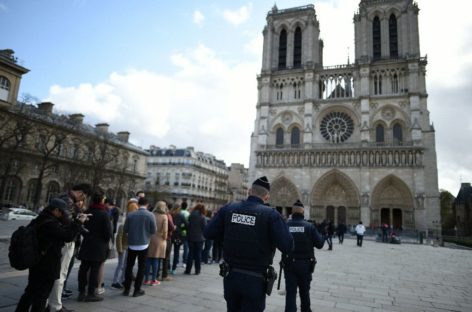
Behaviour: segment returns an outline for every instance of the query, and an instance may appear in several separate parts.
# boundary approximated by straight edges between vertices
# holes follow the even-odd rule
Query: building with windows
[[[246,199],[248,195],[248,183],[249,185],[248,176],[248,168],[245,168],[243,164],[233,163],[228,169],[228,183],[229,191],[231,195],[231,201],[241,201]]]
[[[12,50],[0,50],[0,205],[23,205],[29,208],[37,208],[46,204],[50,198],[69,189],[74,183],[87,183],[106,192],[108,198],[114,199],[120,207],[125,207],[126,199],[138,189],[144,186],[146,159],[147,153],[128,142],[130,133],[125,131],[115,134],[108,131],[109,125],[105,123],[98,124],[94,127],[83,123],[84,115],[79,113],[67,116],[55,114],[53,110],[54,103],[45,102],[35,105],[16,101],[22,75],[29,71],[25,68],[19,65]]]
[[[258,98],[255,128],[251,138],[249,181],[260,175],[266,175],[272,183],[271,204],[284,214],[290,214],[292,204],[299,198],[305,203],[307,217],[319,222],[326,218],[338,223],[357,224],[359,220],[370,226],[386,223],[396,228],[419,230],[433,229],[440,216],[434,129],[429,119],[425,81],[427,59],[420,54],[418,20],[419,8],[413,0],[360,0],[358,12],[354,14],[355,62],[334,66],[323,66],[323,42],[320,38],[320,27],[314,5],[279,10],[275,5],[267,15],[267,24],[263,31],[264,38],[261,73],[258,77]]]
[[[147,175],[145,183],[145,189],[147,196],[155,197],[155,200],[165,200],[170,203],[176,203],[187,202],[190,208],[200,201],[204,203],[207,209],[213,210],[227,203],[230,199],[230,194],[228,190],[228,170],[223,160],[216,159],[213,155],[201,152],[195,151],[193,147],[179,148],[172,146],[168,148],[160,148],[152,145],[146,152],[150,153],[147,159]]]

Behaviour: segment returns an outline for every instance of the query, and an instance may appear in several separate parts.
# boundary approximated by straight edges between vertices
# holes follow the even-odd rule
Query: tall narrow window
[[[393,127],[393,140],[394,144],[402,145],[401,144],[403,140],[402,129],[402,128],[400,124],[398,123],[396,123]]]
[[[373,21],[373,58],[376,59],[380,59],[381,57],[381,31],[380,20],[378,16],[376,16]]]
[[[396,74],[394,74],[392,80],[392,93],[398,93],[398,75]]]
[[[294,68],[298,68],[301,67],[302,53],[302,33],[300,27],[297,27],[295,32],[294,41],[294,59],[293,64]]]
[[[282,128],[280,126],[276,131],[276,145],[279,146],[283,146],[284,142],[284,132]]]
[[[389,19],[389,36],[390,56],[391,58],[395,58],[398,57],[398,40],[397,21],[396,16],[392,13]]]
[[[283,29],[280,34],[279,39],[279,56],[278,65],[279,69],[283,69],[286,68],[287,45],[287,33],[285,29]]]
[[[376,142],[379,143],[384,143],[384,127],[381,125],[377,125],[376,130]]]
[[[297,147],[300,143],[300,131],[298,127],[293,127],[291,131],[291,143],[292,147]]]
[[[374,95],[377,95],[378,93],[378,79],[376,74],[374,77]]]
[[[7,101],[8,99],[10,88],[10,82],[6,77],[2,76],[0,76],[0,100],[2,100]]]

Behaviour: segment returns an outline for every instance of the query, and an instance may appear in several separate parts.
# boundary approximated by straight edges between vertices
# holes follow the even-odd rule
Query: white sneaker
[[[182,268],[186,269],[184,268],[186,268],[186,264],[182,264]]]
[[[105,288],[103,287],[98,287],[96,290],[96,294],[99,295],[101,295],[105,293]]]

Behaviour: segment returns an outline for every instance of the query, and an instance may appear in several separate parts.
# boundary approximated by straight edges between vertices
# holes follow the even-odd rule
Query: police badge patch
[[[289,227],[289,232],[294,233],[303,233],[305,232],[305,228],[303,226],[301,227]]]
[[[254,216],[235,213],[232,214],[231,223],[235,223],[252,226],[255,226],[256,218],[255,216]]]

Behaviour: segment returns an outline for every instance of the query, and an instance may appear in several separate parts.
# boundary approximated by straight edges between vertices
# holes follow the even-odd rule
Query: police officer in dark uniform
[[[220,275],[224,276],[224,297],[227,303],[227,312],[255,312],[264,311],[266,291],[271,288],[270,283],[275,281],[276,274],[271,266],[276,248],[285,254],[293,250],[293,239],[288,230],[287,224],[283,220],[281,216],[276,210],[265,205],[269,198],[270,184],[266,177],[262,177],[253,182],[247,200],[227,205],[221,208],[205,228],[204,235],[208,240],[223,239],[223,254],[224,262],[220,266]]]
[[[298,199],[294,204],[292,210],[292,217],[287,224],[295,242],[295,247],[293,251],[288,253],[283,253],[282,258],[282,265],[284,269],[286,288],[286,301],[285,312],[293,312],[297,311],[296,302],[297,287],[299,287],[301,307],[301,312],[311,312],[309,292],[313,273],[316,262],[314,251],[314,247],[322,249],[324,244],[324,240],[314,225],[304,220],[304,206]]]

